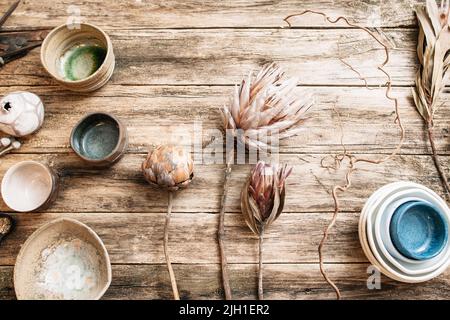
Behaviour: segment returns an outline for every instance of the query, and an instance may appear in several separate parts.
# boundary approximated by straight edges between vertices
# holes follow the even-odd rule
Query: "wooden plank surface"
[[[33,159],[49,164],[62,174],[61,188],[58,200],[49,210],[55,212],[165,212],[167,195],[148,186],[140,171],[140,166],[146,155],[132,154],[127,155],[113,168],[102,170],[90,169],[74,155],[61,154],[49,155],[22,154],[5,158],[0,165],[0,173],[3,175],[7,168],[20,160]],[[345,168],[336,172],[329,172],[319,166],[324,155],[302,155],[284,154],[279,157],[281,163],[287,163],[293,166],[293,172],[287,183],[288,188],[286,212],[332,212],[333,203],[329,193],[333,185],[344,181]],[[343,206],[347,211],[358,212],[370,194],[382,185],[399,180],[408,180],[424,184],[441,193],[441,186],[438,177],[433,175],[434,169],[430,156],[405,155],[396,157],[382,165],[374,166],[361,164],[353,179],[354,187],[341,197]],[[177,193],[177,199],[173,209],[178,212],[202,212],[218,213],[224,165],[196,165],[194,181],[190,187]],[[239,196],[244,179],[248,176],[250,165],[235,165],[229,191],[228,212],[240,212]],[[450,158],[445,156],[442,160],[447,168]],[[0,209],[7,210],[6,206],[1,202]],[[378,158],[373,155],[367,155],[367,158]]]
[[[16,256],[26,238],[41,225],[58,217],[73,217],[93,227],[104,241],[113,263],[113,282],[104,299],[171,299],[171,294],[162,249],[163,228],[166,194],[149,187],[138,170],[150,145],[176,141],[189,146],[195,123],[201,122],[204,130],[202,139],[206,141],[221,124],[218,111],[242,76],[271,60],[277,61],[292,75],[300,75],[299,95],[305,90],[314,92],[316,103],[304,125],[305,133],[281,144],[280,161],[294,165],[293,175],[288,179],[285,212],[267,234],[265,254],[265,292],[268,299],[333,299],[334,295],[319,273],[317,246],[334,209],[330,191],[333,185],[344,181],[344,168],[334,173],[320,167],[321,159],[342,151],[340,126],[333,109],[339,110],[344,131],[344,143],[349,151],[373,159],[390,153],[397,144],[399,131],[394,123],[392,103],[384,97],[384,88],[367,91],[353,72],[338,60],[342,57],[364,75],[374,87],[386,81],[376,67],[384,58],[382,50],[358,30],[324,24],[322,19],[310,16],[296,20],[296,29],[280,29],[284,15],[307,9],[324,10],[334,16],[345,14],[357,22],[370,27],[378,27],[394,48],[388,70],[392,74],[407,138],[399,155],[379,166],[359,165],[350,190],[341,197],[343,211],[324,251],[327,270],[342,290],[345,299],[450,299],[449,271],[435,279],[420,285],[401,284],[382,276],[382,290],[368,290],[366,284],[368,263],[359,244],[357,230],[360,210],[371,193],[384,184],[399,180],[420,182],[443,196],[443,191],[431,158],[421,119],[415,110],[410,92],[417,66],[415,55],[417,31],[412,6],[421,1],[411,0],[392,1],[304,0],[264,1],[235,0],[231,1],[130,1],[110,2],[90,0],[79,3],[82,21],[98,24],[106,29],[112,38],[117,59],[116,71],[107,86],[92,94],[75,94],[62,89],[51,80],[40,65],[38,49],[1,69],[0,96],[12,91],[27,90],[40,94],[46,106],[46,123],[38,133],[26,139],[21,150],[0,160],[0,178],[12,164],[25,159],[34,159],[48,164],[61,174],[61,191],[55,204],[45,212],[34,214],[13,214],[18,223],[16,231],[0,245],[0,299],[14,299],[12,274]],[[224,166],[220,164],[198,164],[194,183],[176,196],[170,235],[170,250],[182,297],[186,299],[222,299],[216,232]],[[130,136],[130,145],[126,156],[112,168],[101,170],[89,168],[74,155],[68,144],[71,127],[85,114],[94,111],[113,112],[126,123]],[[233,293],[236,299],[255,299],[257,243],[242,219],[239,206],[239,191],[251,165],[236,165],[233,170],[226,210],[226,242]],[[22,28],[47,30],[66,21],[71,1],[25,0],[7,23],[4,30]],[[443,106],[436,116],[436,141],[445,170],[449,171],[450,161],[448,125],[450,93],[448,88],[442,99]],[[0,10],[6,10],[10,1],[0,0]],[[10,212],[4,203],[0,200],[0,211]]]
[[[385,75],[376,68],[385,60],[384,49],[378,45],[363,31],[351,29],[327,29],[308,30],[296,29],[228,29],[134,30],[130,29],[112,30],[108,32],[112,40],[117,60],[117,67],[110,84],[133,85],[163,85],[167,84],[186,85],[233,85],[240,82],[243,76],[250,71],[259,69],[261,65],[273,60],[281,63],[291,76],[297,74],[300,78],[300,84],[321,85],[362,85],[356,74],[339,61],[339,57],[343,58],[362,74],[371,85],[383,85],[386,81]],[[389,30],[383,32],[395,48],[391,55],[391,61],[386,69],[391,73],[395,85],[413,85],[415,76],[416,30],[411,29]],[[54,83],[46,74],[40,63],[39,50],[34,50],[31,54],[14,64],[7,65],[2,71],[2,85],[49,85]]]
[[[134,86],[110,85],[90,95],[79,95],[65,91],[58,87],[38,87],[22,86],[0,87],[0,95],[12,91],[29,90],[41,96],[46,106],[48,120],[37,134],[29,138],[19,153],[69,153],[69,139],[71,129],[85,113],[95,111],[111,112],[119,116],[128,127],[130,138],[129,152],[145,153],[150,145],[165,142],[180,142],[179,135],[185,135],[181,142],[190,147],[189,140],[194,140],[194,124],[199,121],[204,129],[203,140],[208,140],[212,133],[221,126],[219,107],[223,106],[228,100],[234,88],[226,86]],[[344,142],[348,150],[357,153],[390,153],[397,146],[399,134],[398,127],[394,124],[393,103],[385,98],[383,88],[371,90],[351,87],[299,87],[298,94],[308,91],[313,91],[316,102],[308,115],[308,119],[304,125],[305,130],[301,135],[281,142],[280,151],[284,153],[333,153],[343,151],[340,142],[341,130],[333,107],[339,112],[344,130]],[[411,88],[397,87],[393,92],[399,99],[401,117],[405,127],[407,137],[400,154],[428,154],[429,149],[428,143],[423,134],[423,123],[416,110],[411,95]],[[436,114],[435,132],[439,153],[449,154],[448,139],[448,116],[450,93],[442,94],[443,107]]]
[[[414,27],[417,22],[411,8],[421,0],[403,0],[391,1],[381,0],[365,1],[343,0],[321,0],[312,2],[307,0],[285,0],[281,1],[261,0],[250,1],[246,0],[229,0],[225,1],[203,0],[172,1],[160,0],[131,0],[113,1],[106,4],[101,0],[90,0],[75,3],[69,0],[62,0],[47,2],[40,0],[25,0],[20,9],[8,22],[6,27],[10,29],[18,28],[43,27],[50,27],[66,23],[69,14],[79,12],[70,5],[78,7],[82,21],[88,21],[104,27],[117,29],[128,28],[139,29],[158,28],[231,28],[278,27],[282,25],[281,20],[288,15],[306,9],[322,10],[334,16],[343,15],[349,15],[355,22],[372,27]],[[306,17],[297,21],[299,26],[306,27],[321,27],[326,26],[321,18],[315,17]],[[6,7],[7,0],[0,1]]]
[[[399,283],[382,276],[382,285],[380,290],[368,290],[366,284],[368,263],[360,264],[327,264],[326,268],[342,290],[343,298],[348,299],[415,299],[420,298],[425,299],[448,300],[450,297],[448,288],[450,275],[448,271],[442,276],[419,286]],[[334,295],[324,284],[317,264],[265,264],[264,268],[265,276],[265,293],[266,299],[293,299],[304,300],[321,298],[326,299],[334,299]],[[113,280],[110,288],[106,293],[103,299],[171,299],[170,284],[165,265],[113,265]],[[222,299],[223,295],[219,278],[219,265],[200,264],[196,265],[173,265],[175,270],[182,299]],[[256,264],[230,264],[230,279],[232,286],[233,294],[236,299],[256,299],[255,291],[256,285]],[[0,299],[14,299],[13,283],[11,282],[13,267],[0,267]]]

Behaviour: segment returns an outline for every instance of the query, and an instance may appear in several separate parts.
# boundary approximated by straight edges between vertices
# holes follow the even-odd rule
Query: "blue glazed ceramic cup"
[[[430,259],[438,255],[446,245],[448,241],[448,223],[442,213],[433,205],[420,201],[411,201],[402,205],[395,211],[390,224],[390,236],[394,245],[399,252],[406,257],[416,260],[425,260]]]

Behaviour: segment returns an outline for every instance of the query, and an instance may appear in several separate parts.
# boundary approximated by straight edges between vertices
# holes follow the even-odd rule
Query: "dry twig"
[[[346,151],[344,145],[344,153],[334,156],[336,169],[340,166],[345,159],[349,159],[349,163],[345,177],[345,185],[338,185],[333,187],[332,195],[334,203],[334,211],[333,216],[329,224],[325,230],[321,241],[318,248],[319,256],[320,270],[324,278],[330,285],[335,290],[337,298],[340,299],[341,295],[340,291],[333,281],[328,276],[324,268],[323,248],[328,238],[329,234],[336,222],[340,209],[340,205],[338,196],[338,192],[344,192],[352,186],[351,177],[356,168],[357,163],[379,164],[388,160],[397,154],[400,150],[405,138],[405,131],[401,122],[398,103],[397,99],[391,96],[392,84],[391,75],[383,68],[389,63],[390,57],[390,49],[384,42],[379,39],[376,33],[367,28],[350,22],[346,17],[340,16],[334,19],[331,18],[322,12],[310,10],[305,11],[287,16],[284,20],[290,28],[292,26],[289,19],[307,14],[313,14],[323,16],[326,21],[333,24],[343,21],[346,25],[363,31],[370,35],[376,42],[384,48],[385,54],[385,61],[377,68],[386,76],[387,80],[383,87],[386,87],[385,95],[387,99],[393,101],[396,117],[394,122],[397,124],[400,130],[400,140],[397,146],[391,154],[376,160],[361,158],[352,155]],[[367,80],[362,75],[342,59],[340,60],[359,76],[358,78],[364,81],[366,88],[369,88]],[[322,166],[329,169],[329,166],[325,166],[322,160]]]

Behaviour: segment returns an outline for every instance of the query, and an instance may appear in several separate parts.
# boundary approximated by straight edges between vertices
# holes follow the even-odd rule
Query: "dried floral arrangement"
[[[417,73],[416,80],[416,86],[412,89],[415,104],[425,123],[432,152],[433,160],[441,179],[444,188],[448,197],[450,197],[450,187],[448,180],[439,160],[435,143],[433,131],[434,121],[434,116],[439,107],[439,98],[445,86],[445,81],[447,77],[450,64],[450,0],[442,0],[439,9],[435,0],[427,0],[425,5],[420,5],[416,7],[416,12],[419,23],[419,33],[417,51],[420,67]]]
[[[356,165],[359,163],[380,164],[390,159],[397,154],[400,150],[405,138],[405,131],[402,124],[399,111],[399,107],[397,98],[391,96],[391,92],[392,80],[390,74],[386,71],[385,66],[389,63],[390,57],[390,48],[381,38],[379,34],[363,26],[358,25],[351,22],[346,17],[340,16],[336,18],[332,18],[322,12],[310,10],[307,10],[284,17],[284,20],[287,23],[288,27],[292,27],[290,20],[295,17],[299,17],[308,14],[322,16],[326,22],[333,24],[342,22],[348,26],[365,32],[378,44],[384,49],[385,55],[385,59],[378,69],[386,76],[386,83],[381,86],[386,87],[385,94],[386,98],[393,102],[395,114],[395,123],[399,127],[400,133],[399,141],[395,149],[389,154],[378,159],[373,159],[361,158],[349,153],[343,144],[341,139],[341,143],[343,148],[343,152],[332,157],[332,165],[327,165],[324,157],[321,163],[322,167],[329,170],[337,170],[347,159],[349,164],[346,171],[344,184],[340,185],[335,185],[332,189],[332,196],[334,204],[334,210],[332,218],[328,225],[324,230],[323,237],[318,247],[320,271],[324,278],[335,291],[337,299],[341,299],[341,294],[339,289],[336,285],[329,277],[324,267],[323,249],[329,235],[337,220],[338,215],[340,211],[340,204],[338,196],[338,192],[344,192],[350,188],[352,184],[352,175],[357,169]],[[367,80],[354,68],[348,63],[339,57],[340,61],[357,74],[358,78],[364,82],[366,89],[373,89],[368,86]]]
[[[248,148],[253,148],[257,150],[274,151],[272,146],[266,141],[262,141],[259,137],[273,134],[283,139],[296,135],[301,131],[301,125],[304,120],[304,116],[313,103],[312,97],[308,94],[298,97],[294,92],[298,82],[297,78],[284,79],[284,72],[276,63],[264,65],[256,76],[251,72],[242,82],[239,89],[236,85],[234,93],[231,97],[229,104],[221,109],[223,127],[238,143],[242,143]],[[228,275],[228,271],[224,240],[224,229],[225,207],[227,197],[228,185],[234,159],[234,150],[226,153],[226,168],[224,176],[223,191],[220,207],[218,235],[219,249],[221,258],[222,278],[225,297],[228,301],[232,298]]]
[[[170,279],[173,293],[175,301],[180,299],[180,298],[175,276],[168,251],[169,231],[170,222],[172,211],[173,193],[180,189],[188,186],[191,182],[194,176],[194,167],[193,160],[190,153],[180,147],[167,145],[157,147],[150,151],[146,159],[142,164],[142,170],[145,178],[149,184],[157,188],[161,188],[168,191],[168,206],[164,230],[164,241],[163,241],[165,257]]]
[[[241,195],[241,209],[246,223],[254,234],[258,236],[259,240],[259,256],[258,279],[258,298],[263,301],[263,243],[265,230],[279,217],[283,210],[285,201],[285,182],[287,178],[292,172],[292,168],[286,166],[280,167],[276,164],[269,165],[260,160],[253,169],[243,188]]]

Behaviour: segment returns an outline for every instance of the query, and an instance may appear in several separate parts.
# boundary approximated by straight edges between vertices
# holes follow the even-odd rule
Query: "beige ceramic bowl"
[[[48,223],[41,227],[30,236],[22,247],[17,258],[14,270],[14,284],[16,295],[19,300],[97,300],[101,298],[108,288],[112,279],[110,260],[105,247],[98,235],[89,227],[76,220],[67,218],[61,218]]]
[[[69,90],[80,92],[89,92],[97,90],[106,84],[112,75],[115,67],[115,58],[111,41],[108,35],[98,27],[90,24],[81,24],[75,27],[70,27],[65,24],[56,28],[49,33],[42,44],[41,51],[41,62],[46,70],[56,81]],[[103,61],[96,71],[87,77],[79,80],[68,80],[64,73],[62,66],[66,55],[74,48],[88,45],[95,45],[107,51]]]

